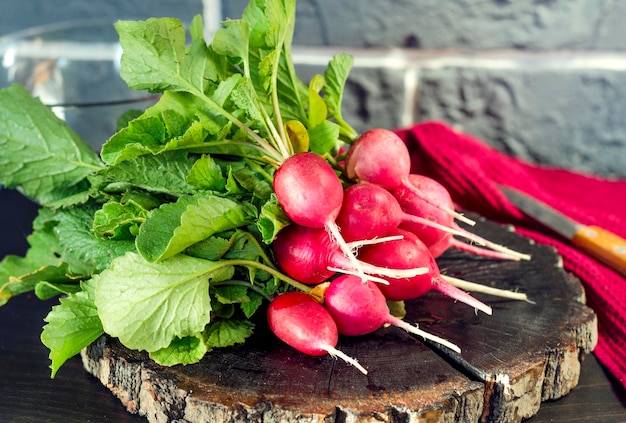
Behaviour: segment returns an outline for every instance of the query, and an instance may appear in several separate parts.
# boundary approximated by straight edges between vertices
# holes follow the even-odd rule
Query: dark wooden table
[[[54,379],[50,379],[48,352],[39,339],[44,317],[57,300],[42,302],[29,294],[14,298],[0,310],[0,422],[68,422],[92,423],[107,422],[146,422],[145,418],[128,413],[117,399],[100,382],[83,370],[81,361],[77,356],[65,364]],[[562,399],[542,404],[540,412],[528,422],[534,423],[557,422],[626,422],[626,391],[603,368],[592,355],[588,355],[583,363],[580,381],[576,389]],[[22,254],[26,246],[24,238],[30,231],[30,224],[35,213],[35,207],[12,191],[0,190],[0,229],[3,236],[0,246],[0,258],[9,253]]]

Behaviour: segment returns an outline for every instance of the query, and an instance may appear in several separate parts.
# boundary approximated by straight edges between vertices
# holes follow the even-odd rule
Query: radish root
[[[346,362],[354,366],[366,376],[369,372],[361,365],[359,364],[357,360],[347,355],[341,351],[329,345],[322,348],[328,352],[331,356],[340,358]]]
[[[326,229],[329,233],[330,236],[334,243],[335,241],[344,254],[350,261],[358,275],[363,281],[367,280],[367,275],[366,275],[361,262],[357,259],[353,251],[348,245],[343,238],[340,233],[339,228],[334,222],[329,222],[331,223],[326,224]]]
[[[424,331],[419,328],[417,324],[414,326],[398,318],[394,318],[390,323],[403,329],[410,333],[414,334],[428,340],[435,342],[448,348],[460,354],[462,350],[457,345],[449,341],[437,336]]]
[[[444,275],[439,275],[440,277],[433,283],[433,289],[447,296],[462,302],[483,312],[488,315],[492,315],[492,308],[488,305],[480,301],[461,289],[448,282],[442,277]]]
[[[527,303],[535,304],[535,302],[528,299],[528,297],[525,293],[491,287],[476,283],[467,281],[449,276],[445,275],[440,275],[445,281],[458,288],[468,291],[482,293],[489,295],[515,300],[529,302]]]
[[[407,219],[410,215],[410,220],[416,223],[420,223],[427,226],[446,232],[452,235],[456,235],[503,254],[498,257],[516,260],[530,260],[531,256],[530,255],[518,252],[496,243],[490,241],[459,227],[454,228],[440,224],[424,217],[408,214]],[[461,249],[462,245],[460,248],[455,242],[454,246]]]
[[[446,206],[432,201],[418,188],[407,179],[401,184],[408,189],[421,199],[431,205],[443,211],[458,220],[471,226],[473,226],[477,223],[475,221],[452,209]]]

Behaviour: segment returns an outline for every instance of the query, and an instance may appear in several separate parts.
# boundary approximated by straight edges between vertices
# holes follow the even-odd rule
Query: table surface
[[[50,378],[48,351],[39,339],[45,316],[57,300],[41,301],[28,294],[12,298],[5,306],[0,307],[0,409],[0,419],[5,422],[34,422],[97,423],[104,422],[131,423],[147,422],[145,418],[128,413],[110,391],[84,370],[79,357],[72,358],[61,368],[54,379]],[[626,390],[606,372],[593,355],[586,355],[583,364],[579,384],[571,393],[559,400],[543,403],[538,414],[528,421],[532,423],[561,422],[600,422],[605,423],[626,422]],[[9,254],[22,254],[26,246],[24,238],[30,231],[30,224],[35,213],[34,207],[14,192],[0,189],[0,230],[5,235],[0,243],[0,257]]]

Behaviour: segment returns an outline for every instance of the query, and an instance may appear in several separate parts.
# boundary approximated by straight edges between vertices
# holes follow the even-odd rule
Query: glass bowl
[[[109,19],[92,19],[88,20],[62,22],[31,28],[0,37],[0,88],[16,83],[24,85],[34,97],[38,97],[96,150],[116,131],[118,118],[125,112],[132,109],[143,110],[157,102],[158,96],[146,92],[130,89],[119,75],[120,67],[121,48],[113,21]]]

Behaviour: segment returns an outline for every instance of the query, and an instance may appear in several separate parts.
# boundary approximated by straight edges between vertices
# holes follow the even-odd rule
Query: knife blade
[[[508,200],[524,213],[569,240],[576,247],[590,256],[610,267],[626,277],[626,239],[595,225],[585,225],[578,222],[544,203],[539,201],[534,198],[519,191],[506,187],[499,187]]]

